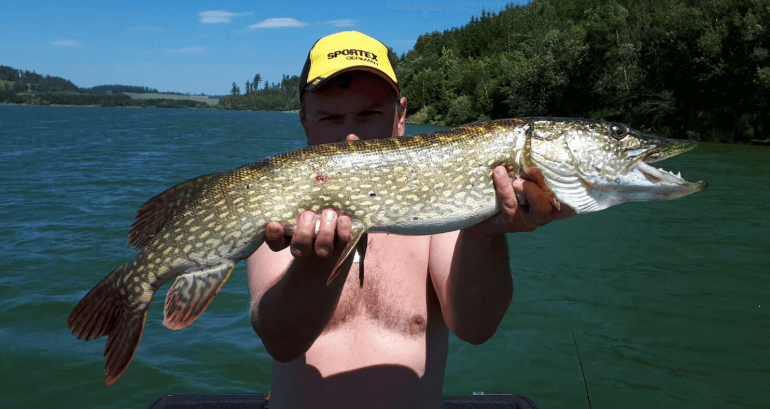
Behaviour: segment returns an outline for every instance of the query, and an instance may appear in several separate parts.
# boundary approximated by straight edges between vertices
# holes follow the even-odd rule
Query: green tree
[[[17,70],[11,67],[7,66],[0,65],[0,80],[9,81],[17,81],[19,78],[19,74]]]
[[[298,96],[299,84],[299,76],[293,76],[283,75],[280,83],[275,83],[271,86],[268,81],[265,81],[265,86],[262,90],[257,88],[258,83],[252,83],[252,92],[245,95],[231,95],[220,99],[218,108],[230,110],[273,110],[281,111],[298,110],[300,105]]]
[[[617,120],[667,136],[727,141],[743,141],[767,133],[770,119],[770,10],[765,0],[640,0],[534,0],[523,6],[508,6],[498,14],[484,12],[462,27],[421,35],[411,50],[400,57],[395,65],[403,94],[410,99],[411,113],[436,123],[455,124],[480,119],[527,115],[580,116]]]

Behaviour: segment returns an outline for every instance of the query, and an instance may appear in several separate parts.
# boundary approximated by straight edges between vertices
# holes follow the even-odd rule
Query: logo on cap
[[[345,50],[340,50],[328,53],[327,56],[328,59],[333,59],[340,55],[353,56],[360,56],[365,57],[372,60],[376,62],[377,60],[377,55],[373,53],[364,50],[354,49],[343,49]]]

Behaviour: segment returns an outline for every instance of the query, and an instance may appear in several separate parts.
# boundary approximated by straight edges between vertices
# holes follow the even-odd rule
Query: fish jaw
[[[653,202],[673,200],[701,191],[709,185],[704,182],[689,182],[677,175],[662,169],[656,169],[649,164],[689,151],[698,145],[693,141],[669,139],[643,133],[620,124],[604,121],[569,119],[554,119],[550,122],[542,121],[544,128],[537,130],[538,120],[533,121],[532,164],[541,168],[550,188],[554,191],[559,201],[568,205],[579,214],[597,211],[626,202]]]
[[[689,182],[681,177],[663,169],[653,167],[643,162],[639,162],[637,166],[629,172],[613,180],[602,179],[586,187],[586,194],[598,205],[590,211],[599,210],[619,204],[629,202],[657,202],[673,200],[704,190],[709,184],[702,182]]]
[[[664,138],[639,132],[637,137],[641,139],[647,140],[650,146],[645,153],[644,151],[643,161],[648,164],[658,162],[689,151],[693,149],[698,145],[696,141],[690,140],[672,139]]]

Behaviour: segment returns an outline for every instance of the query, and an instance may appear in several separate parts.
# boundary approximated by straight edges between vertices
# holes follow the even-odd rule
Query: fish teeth
[[[671,183],[675,183],[680,184],[685,181],[681,176],[681,171],[677,174],[662,168],[654,168],[642,162],[638,166],[640,170],[649,174],[664,181]]]
[[[681,175],[681,171],[680,171],[676,174],[675,174],[671,171],[666,170],[662,168],[657,168],[658,171],[662,172],[680,179],[683,179]]]

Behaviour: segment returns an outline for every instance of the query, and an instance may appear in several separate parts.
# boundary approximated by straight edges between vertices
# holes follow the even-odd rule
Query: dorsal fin
[[[185,210],[189,204],[198,198],[206,186],[214,179],[223,173],[214,173],[193,178],[168,189],[147,201],[137,211],[134,222],[130,228],[128,236],[128,247],[137,250],[143,248],[155,234],[161,231],[165,224],[180,212]]]

